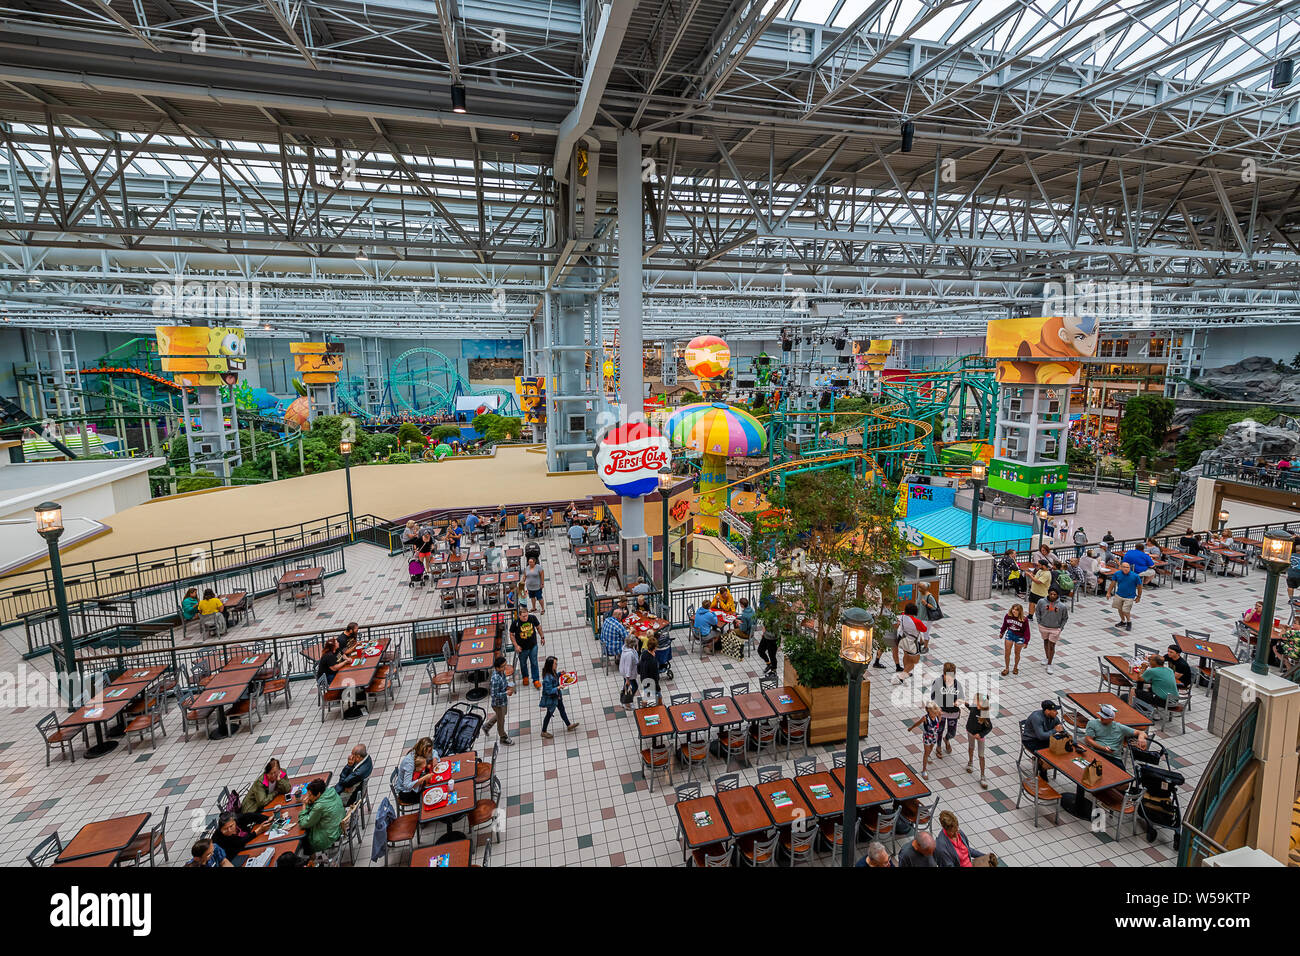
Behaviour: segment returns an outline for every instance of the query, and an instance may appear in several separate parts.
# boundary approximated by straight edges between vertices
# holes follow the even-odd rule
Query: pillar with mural
[[[337,414],[337,384],[343,365],[344,342],[291,342],[290,349],[295,368],[305,388],[308,408],[308,420],[313,421],[319,417]]]
[[[203,468],[224,479],[241,463],[235,388],[246,364],[246,345],[243,328],[195,326],[158,326],[155,330],[161,370],[172,375],[180,389],[191,473]]]
[[[1030,499],[1041,499],[1046,493],[1065,490],[1068,473],[1066,462],[1071,387],[1079,383],[1083,360],[1096,354],[1099,329],[1094,316],[1001,319],[988,322],[986,356],[997,360],[996,379],[999,384],[994,451],[988,470],[989,491]]]

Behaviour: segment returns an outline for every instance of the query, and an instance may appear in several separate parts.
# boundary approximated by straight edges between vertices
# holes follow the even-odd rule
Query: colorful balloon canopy
[[[692,373],[701,378],[714,378],[723,374],[729,366],[731,356],[729,347],[722,338],[711,335],[702,335],[690,340],[685,351],[685,361],[688,368]]]
[[[673,443],[705,454],[730,457],[761,454],[766,446],[767,436],[761,424],[749,413],[723,403],[696,403],[681,407],[668,418],[663,429]]]

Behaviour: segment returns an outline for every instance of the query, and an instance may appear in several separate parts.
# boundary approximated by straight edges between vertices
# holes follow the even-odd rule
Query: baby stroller
[[[1168,758],[1163,745],[1151,742],[1146,750],[1132,749],[1137,784],[1144,791],[1136,806],[1136,813],[1145,826],[1148,844],[1155,841],[1158,828],[1171,830],[1174,847],[1178,848],[1181,829],[1181,811],[1178,799],[1178,788],[1185,784],[1185,776],[1168,767]],[[1162,757],[1165,763],[1164,767],[1159,766]]]
[[[672,638],[665,630],[659,633],[657,640],[656,659],[660,669],[661,677],[668,680],[673,678],[671,662],[672,658]]]
[[[410,576],[409,587],[415,587],[419,586],[424,582],[425,570],[423,562],[417,558],[412,558],[408,564],[408,572]]]

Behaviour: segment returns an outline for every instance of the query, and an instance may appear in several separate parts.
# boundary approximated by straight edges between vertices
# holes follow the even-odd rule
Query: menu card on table
[[[810,792],[815,800],[829,799],[832,795],[830,788],[825,785],[814,785],[810,787]]]
[[[784,789],[779,791],[774,791],[771,795],[774,807],[780,808],[792,805],[793,801]]]
[[[660,715],[649,715],[643,718],[645,726],[657,726],[660,722]]]
[[[433,867],[449,867],[450,863],[450,859],[449,854],[444,853],[430,858],[428,862],[428,866]]]
[[[206,697],[207,702],[217,702],[223,700],[227,695],[227,691],[214,691]]]
[[[713,714],[720,715],[727,713],[728,707],[724,704],[715,704],[710,706]]]
[[[698,811],[693,816],[694,823],[698,827],[704,828],[712,825],[713,821],[708,811]]]
[[[871,784],[865,779],[860,776],[857,779],[857,792],[864,792],[871,791],[873,788]]]
[[[682,712],[682,719],[687,722],[696,720],[697,715],[696,711],[692,710]]]
[[[899,772],[890,775],[890,779],[900,788],[909,787],[914,784],[906,773]]]

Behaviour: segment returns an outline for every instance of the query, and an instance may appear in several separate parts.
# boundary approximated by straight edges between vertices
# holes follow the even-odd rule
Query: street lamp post
[[[1043,538],[1045,530],[1045,523],[1049,516],[1049,512],[1044,508],[1040,508],[1036,513],[1037,521],[1037,526],[1038,544],[1041,546],[1044,542]]]
[[[1158,480],[1155,476],[1151,476],[1148,480],[1149,489],[1147,514],[1144,527],[1145,531],[1144,537],[1148,537],[1152,534],[1151,521],[1154,497],[1157,488]]]
[[[342,440],[339,447],[344,460],[347,495],[347,505],[349,540],[355,541],[352,491],[350,477],[350,460],[352,449],[352,441]]]
[[[60,504],[48,500],[35,507],[37,530],[47,543],[55,601],[63,648],[65,680],[69,710],[75,710],[75,685],[74,676],[76,669],[75,651],[62,572],[60,556],[57,543],[64,530]]]
[[[969,543],[968,547],[972,550],[976,549],[978,524],[978,518],[981,494],[987,474],[987,466],[981,461],[975,461],[971,466],[972,505]]]
[[[733,559],[727,558],[724,562],[724,571],[728,588],[730,586],[735,569],[735,563]]]
[[[1280,577],[1290,567],[1292,540],[1290,536],[1270,531],[1263,536],[1261,557],[1266,570],[1266,579],[1260,618],[1255,657],[1251,667],[1252,672],[1261,675],[1268,674],[1269,648],[1272,640],[1273,620]]]
[[[1220,510],[1217,517],[1218,523],[1218,531],[1221,535],[1226,526],[1230,517],[1230,513],[1226,510]]]
[[[848,714],[844,787],[842,867],[852,867],[857,818],[857,780],[859,773],[859,736],[862,676],[869,660],[873,638],[870,614],[862,608],[848,607],[843,610],[841,617],[841,644],[840,659],[848,674]]]
[[[659,488],[662,506],[662,533],[663,537],[662,554],[662,580],[664,617],[671,617],[670,595],[671,559],[669,536],[670,529],[669,524],[669,491],[675,478],[671,473],[661,472],[659,476]]]

